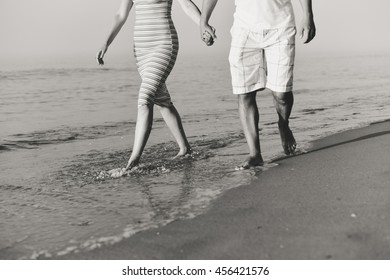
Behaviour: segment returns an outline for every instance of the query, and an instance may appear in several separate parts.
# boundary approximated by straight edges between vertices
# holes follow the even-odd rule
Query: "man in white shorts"
[[[239,112],[244,132],[249,148],[249,157],[237,168],[244,169],[264,164],[261,153],[258,128],[259,116],[256,100],[256,93],[267,88],[272,91],[275,107],[279,117],[278,125],[284,151],[288,155],[294,153],[296,146],[295,140],[289,126],[289,119],[293,104],[293,72],[295,52],[295,41],[296,29],[293,9],[291,0],[235,0],[236,10],[234,16],[234,23],[231,30],[232,40],[229,58],[232,79],[233,93],[238,95]],[[313,17],[312,0],[300,0],[303,11],[303,21],[299,32],[305,44],[309,42],[315,37],[316,30]],[[212,12],[218,0],[203,0],[201,24],[201,32],[203,41],[207,43],[212,39],[216,39],[215,30],[210,27],[208,22]]]

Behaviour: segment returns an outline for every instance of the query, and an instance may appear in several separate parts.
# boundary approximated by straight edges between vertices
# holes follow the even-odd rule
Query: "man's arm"
[[[316,33],[316,27],[315,27],[313,11],[312,6],[312,0],[300,0],[301,5],[303,12],[303,16],[302,23],[300,28],[299,33],[305,44],[308,43],[315,37]]]
[[[203,0],[201,17],[200,21],[200,25],[201,37],[203,38],[204,33],[209,33],[212,37],[214,41],[216,38],[215,31],[209,24],[209,20],[214,9],[218,1],[219,0]]]

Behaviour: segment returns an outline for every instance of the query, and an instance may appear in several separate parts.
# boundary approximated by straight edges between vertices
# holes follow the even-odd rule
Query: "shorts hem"
[[[291,92],[293,90],[293,86],[279,86],[271,85],[267,84],[266,88],[272,91],[276,92],[280,92],[282,93],[287,92]]]
[[[260,91],[265,89],[265,85],[262,83],[258,83],[251,86],[243,87],[233,87],[233,94],[237,95],[242,94],[247,94],[256,91]]]

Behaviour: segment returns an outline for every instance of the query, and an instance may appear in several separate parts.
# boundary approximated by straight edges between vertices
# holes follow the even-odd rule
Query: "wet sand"
[[[258,179],[251,184],[230,190],[217,200],[206,213],[193,219],[176,221],[163,227],[141,232],[128,239],[116,244],[84,253],[65,255],[65,259],[298,259],[390,259],[390,121],[362,128],[345,132],[316,141],[311,152],[303,155],[277,160],[279,166],[261,173]]]

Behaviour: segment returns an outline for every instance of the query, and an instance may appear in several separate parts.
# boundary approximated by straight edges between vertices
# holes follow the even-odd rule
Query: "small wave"
[[[62,143],[75,140],[77,136],[78,135],[70,135],[72,136],[67,136],[59,137],[55,139],[35,139],[27,140],[29,139],[23,140],[13,140],[7,141],[0,145],[0,151],[10,151],[18,149],[35,149],[39,147],[39,146],[51,144]]]
[[[304,115],[315,114],[318,112],[324,111],[328,108],[311,108],[307,109],[303,109],[302,112]]]
[[[17,185],[11,185],[8,184],[4,185],[0,185],[0,187],[3,191],[7,190],[12,191],[18,191],[22,189],[26,189],[25,187]]]
[[[128,171],[124,171],[121,167],[118,171],[120,175],[115,177],[141,176],[148,175],[160,175],[164,174],[169,173],[173,170],[178,170],[182,169],[186,164],[190,164],[192,161],[196,161],[209,158],[211,155],[210,153],[206,153],[203,151],[194,151],[193,153],[185,157],[181,157],[172,159],[168,155],[160,160],[152,160],[152,162],[148,164],[142,164]],[[104,180],[113,178],[110,171],[103,170],[94,178],[97,180]],[[215,149],[215,147],[213,148],[210,149]]]
[[[27,80],[31,78],[37,77],[47,79],[51,79],[52,76],[63,76],[61,77],[67,76],[83,74],[93,74],[100,71],[108,72],[123,72],[136,71],[135,68],[123,67],[116,67],[112,68],[106,67],[103,68],[99,67],[87,67],[83,68],[44,68],[23,70],[9,71],[0,71],[0,78],[6,80],[4,79],[13,80]]]
[[[13,149],[7,144],[3,144],[1,145],[0,146],[0,151],[9,151]]]
[[[64,143],[77,140],[95,139],[118,135],[122,135],[130,128],[134,127],[135,123],[133,122],[118,122],[116,123],[111,123],[102,125],[98,125],[86,127],[78,127],[74,128],[70,127],[65,127],[58,129],[39,131],[23,134],[15,134],[10,136],[11,140],[6,140],[2,143],[0,143],[0,152],[11,151],[17,149],[34,149],[43,145],[58,144]]]
[[[312,89],[299,89],[295,91],[294,92],[295,95],[309,93],[313,91]],[[301,80],[299,81],[303,81],[305,80]]]
[[[237,141],[244,139],[243,133],[232,133],[220,138],[209,139],[203,138],[196,140],[192,143],[193,152],[191,156],[180,158],[174,158],[177,147],[176,143],[170,142],[155,145],[145,150],[142,156],[142,162],[137,168],[126,174],[126,176],[136,177],[143,176],[160,176],[173,171],[179,171],[188,168],[195,162],[215,157],[217,149],[224,148]],[[57,181],[67,181],[67,185],[81,186],[103,181],[108,179],[112,179],[108,172],[110,170],[122,167],[126,164],[131,152],[130,150],[120,150],[113,152],[108,152],[93,150],[88,153],[79,155],[68,165],[63,167],[55,176]]]
[[[33,149],[37,147],[33,145],[29,145],[28,143],[19,142],[15,141],[7,141],[2,144],[0,144],[0,152],[5,152],[20,149]]]

